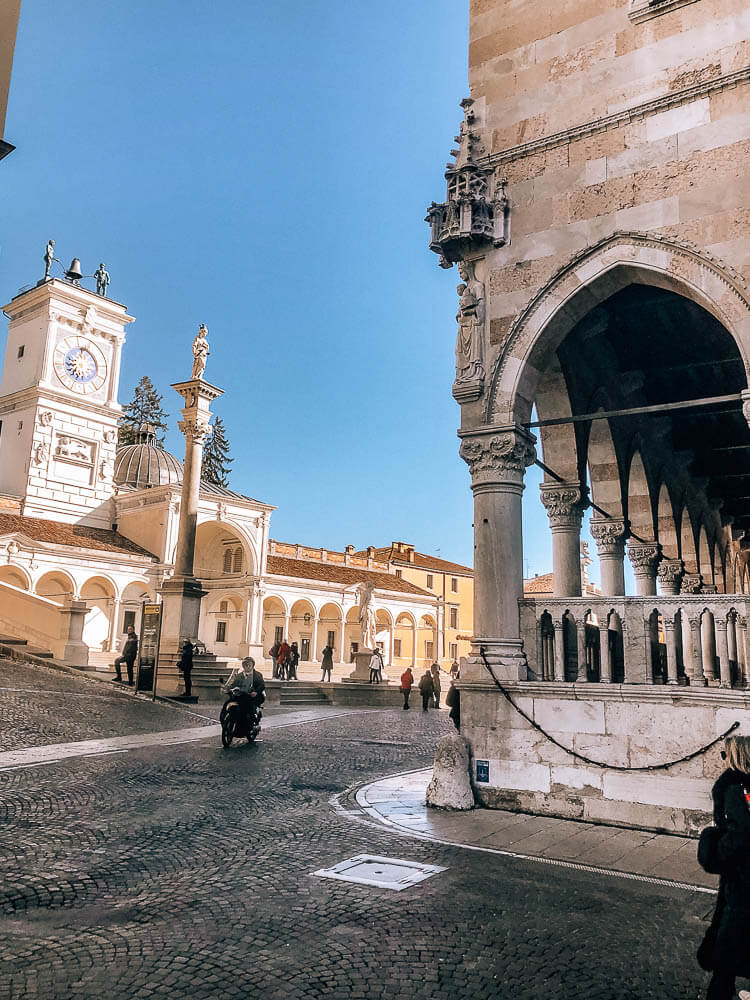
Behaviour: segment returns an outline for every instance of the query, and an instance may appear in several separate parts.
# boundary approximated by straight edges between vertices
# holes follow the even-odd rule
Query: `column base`
[[[347,677],[342,680],[346,683],[369,683],[369,665],[372,654],[372,650],[358,650],[354,655],[355,670]]]
[[[207,592],[203,590],[200,581],[194,577],[173,577],[163,583],[160,589],[162,600],[162,624],[160,648],[160,663],[163,656],[165,660],[179,653],[185,639],[197,640],[199,627],[201,601]]]
[[[480,653],[480,649],[484,651],[485,656],[497,680],[528,680],[528,666],[521,639],[473,638],[471,655],[462,659],[460,664],[461,682],[481,681],[486,683],[488,679],[488,672],[483,658]]]

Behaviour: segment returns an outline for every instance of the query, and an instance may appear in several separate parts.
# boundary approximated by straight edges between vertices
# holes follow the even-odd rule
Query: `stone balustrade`
[[[750,598],[741,594],[682,594],[629,597],[588,596],[584,598],[525,598],[519,601],[521,633],[529,670],[528,680],[587,683],[658,684],[744,688],[748,686],[747,621]]]

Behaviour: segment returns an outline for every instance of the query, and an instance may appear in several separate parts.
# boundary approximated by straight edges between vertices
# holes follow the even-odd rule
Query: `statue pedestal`
[[[157,683],[160,689],[170,686],[176,687],[178,677],[176,665],[180,657],[183,642],[187,639],[194,641],[198,638],[198,631],[202,596],[206,593],[197,579],[193,577],[174,577],[165,581],[160,590],[162,598],[162,625],[159,658],[159,671]],[[168,679],[173,672],[173,684],[169,684]]]
[[[372,650],[358,650],[354,655],[355,670],[346,678],[342,678],[344,683],[368,683],[370,675],[369,670],[369,665],[372,654]]]

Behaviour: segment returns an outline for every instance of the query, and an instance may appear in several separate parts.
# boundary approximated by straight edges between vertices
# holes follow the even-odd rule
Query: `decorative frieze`
[[[547,511],[551,528],[580,528],[583,512],[589,506],[588,489],[579,483],[542,483],[540,487],[541,501]]]
[[[501,247],[507,242],[509,204],[503,180],[497,179],[493,167],[477,167],[477,159],[486,156],[479,137],[473,99],[465,98],[461,103],[464,113],[459,135],[454,138],[459,147],[450,152],[456,161],[448,164],[446,172],[447,196],[445,203],[431,203],[426,219],[431,225],[430,249],[440,255],[440,265],[449,268],[454,263],[492,247]]]
[[[525,469],[535,461],[535,438],[522,430],[510,430],[495,434],[480,434],[464,437],[459,448],[460,457],[469,465],[473,487],[495,481],[514,481],[522,486]]]

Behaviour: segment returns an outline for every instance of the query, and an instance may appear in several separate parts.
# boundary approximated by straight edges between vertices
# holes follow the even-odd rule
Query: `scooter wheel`
[[[235,733],[235,721],[227,717],[222,726],[222,743],[224,748],[228,748],[231,744]]]
[[[260,726],[256,726],[252,726],[247,736],[248,742],[254,742],[256,739],[260,732]]]

